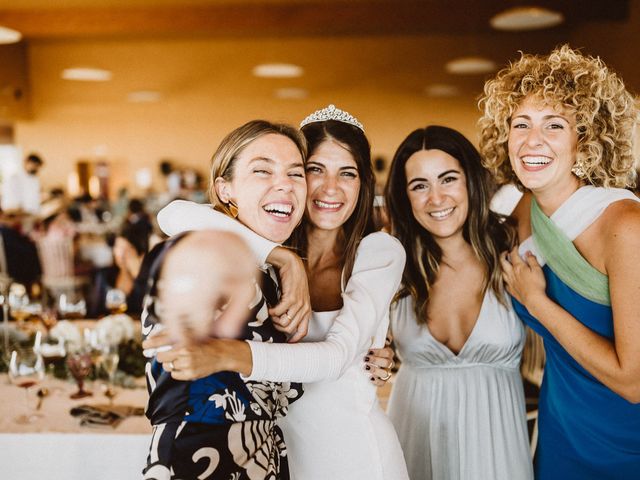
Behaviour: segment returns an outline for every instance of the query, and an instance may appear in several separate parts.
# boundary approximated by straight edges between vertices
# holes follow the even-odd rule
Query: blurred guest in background
[[[9,216],[0,213],[0,272],[7,274],[16,282],[24,284],[28,286],[33,283],[39,281],[41,273],[41,267],[35,244],[30,238],[20,232],[16,226],[14,220]]]
[[[39,212],[41,200],[41,188],[40,181],[37,174],[43,163],[41,157],[35,154],[30,154],[25,159],[23,163],[23,168],[6,178],[2,184],[2,209],[6,212],[11,212],[26,213],[35,215]]]

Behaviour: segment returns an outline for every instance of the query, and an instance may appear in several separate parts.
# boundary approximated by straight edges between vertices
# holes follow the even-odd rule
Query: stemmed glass
[[[90,340],[91,350],[94,357],[94,363],[97,370],[102,369],[107,375],[107,382],[104,388],[104,395],[111,400],[116,396],[114,388],[115,375],[119,362],[119,353],[118,346],[110,343],[108,338],[103,338],[106,337],[96,330],[90,331]]]
[[[45,328],[48,335],[53,327],[57,324],[57,318],[54,310],[50,308],[45,308],[42,312],[40,316],[40,320]]]
[[[31,388],[39,383],[44,377],[45,370],[43,357],[32,349],[24,349],[11,351],[11,358],[9,364],[9,377],[12,383],[24,389],[25,391],[25,399],[26,413],[14,418],[15,422],[21,424],[30,424],[42,416],[34,412],[38,402],[38,397],[32,398],[31,392]]]
[[[11,285],[8,298],[11,316],[16,319],[19,325],[22,325],[25,319],[29,317],[30,313],[28,308],[29,302],[29,298],[26,292],[26,288],[21,284],[14,284]]]
[[[58,301],[58,312],[61,317],[67,319],[80,319],[85,318],[86,314],[86,303],[84,299],[81,299],[76,302],[71,301],[71,300],[67,294],[63,293],[64,294],[60,294]]]
[[[119,361],[119,357],[118,346],[106,344],[108,345],[103,345],[102,363],[102,367],[105,371],[107,373],[108,379],[107,385],[104,393],[110,401],[115,397],[114,381]]]
[[[42,356],[45,366],[45,372],[52,391],[60,391],[60,387],[53,387],[51,384],[54,377],[55,362],[62,360],[66,355],[66,347],[63,339],[59,338],[57,342],[48,335],[43,339],[42,332],[37,330],[34,342],[34,349],[38,354]],[[48,389],[42,389],[48,392]]]
[[[2,306],[2,359],[5,365],[9,365],[11,351],[10,346],[9,314],[8,292],[11,280],[6,274],[0,272],[0,302]]]
[[[107,291],[105,299],[105,305],[112,315],[113,314],[124,313],[127,309],[126,298],[126,294],[121,290],[116,288],[112,288]]]
[[[92,395],[92,392],[84,390],[84,381],[91,371],[92,367],[92,361],[91,356],[88,352],[77,351],[79,352],[70,353],[67,357],[66,362],[70,372],[76,382],[78,387],[78,391],[70,395],[70,398],[75,399],[83,398]]]

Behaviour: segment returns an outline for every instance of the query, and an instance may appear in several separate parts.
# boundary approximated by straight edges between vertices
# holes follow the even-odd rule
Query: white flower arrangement
[[[116,346],[124,342],[135,338],[137,330],[137,324],[132,318],[125,314],[115,314],[104,317],[96,323],[95,329],[97,337],[101,343],[106,343],[112,346]]]
[[[70,350],[77,350],[83,345],[83,337],[78,327],[68,320],[61,320],[51,329],[50,336],[59,341],[63,342],[68,346]]]

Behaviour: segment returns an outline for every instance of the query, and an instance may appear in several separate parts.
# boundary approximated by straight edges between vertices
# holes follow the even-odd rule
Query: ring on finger
[[[166,362],[166,370],[171,371],[173,371],[175,368],[173,361],[168,361],[170,362]]]
[[[386,376],[382,377],[383,376],[379,377],[381,380],[386,382],[392,375],[393,374],[389,371],[386,371]]]
[[[292,317],[290,316],[288,311],[286,312],[284,313],[286,314],[284,314],[288,320],[289,324],[292,320]]]
[[[391,371],[395,366],[395,362],[392,358],[390,364],[387,368],[388,371]]]

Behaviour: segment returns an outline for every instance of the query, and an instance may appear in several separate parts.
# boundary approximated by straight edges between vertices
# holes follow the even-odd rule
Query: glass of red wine
[[[93,395],[92,392],[84,389],[84,381],[91,371],[93,363],[90,353],[86,352],[76,352],[67,354],[67,361],[66,359],[67,366],[78,387],[78,391],[70,395],[71,399],[78,399]]]
[[[25,393],[25,413],[14,418],[15,422],[21,424],[28,424],[32,423],[42,416],[36,412],[38,402],[38,398],[34,391],[33,387],[37,386],[43,380],[45,373],[45,366],[42,356],[32,349],[12,350],[9,366],[9,378],[13,384],[24,389]]]

